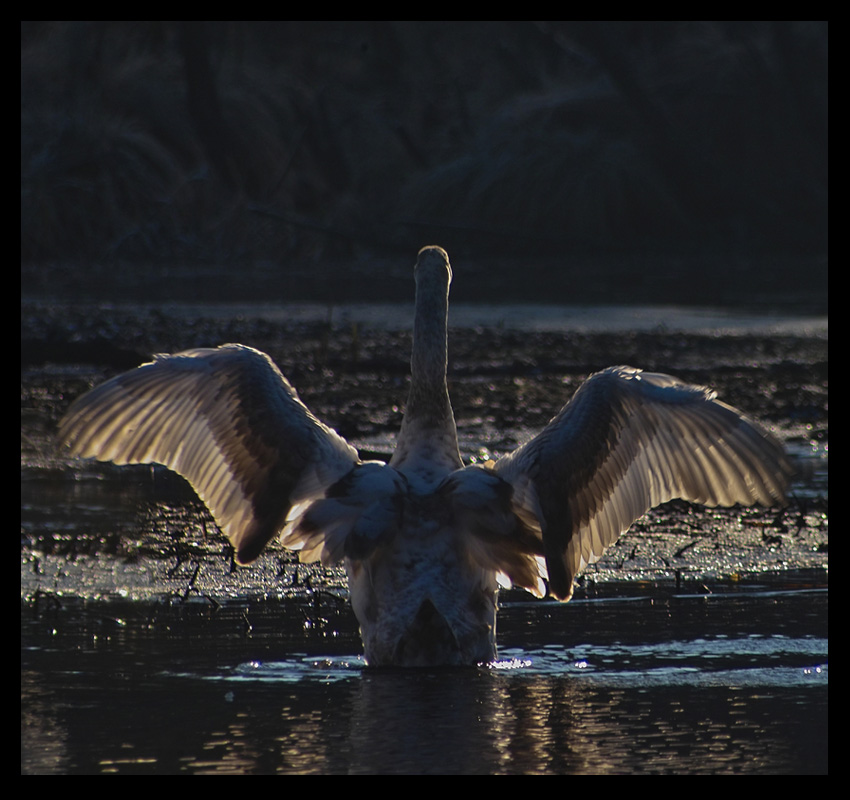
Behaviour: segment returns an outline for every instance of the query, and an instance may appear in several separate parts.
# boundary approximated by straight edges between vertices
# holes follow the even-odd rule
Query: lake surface
[[[821,773],[828,772],[828,592],[799,575],[796,587],[787,577],[782,582],[716,588],[712,593],[685,594],[635,586],[572,604],[508,602],[500,618],[500,662],[475,669],[371,670],[363,666],[355,622],[345,607],[331,602],[233,602],[217,609],[204,601],[168,604],[52,603],[50,598],[22,610],[22,771],[26,773],[212,774],[363,773],[550,774],[619,773],[734,774]]]
[[[87,361],[108,342],[128,342],[146,352],[239,340],[272,351],[314,410],[356,442],[379,450],[392,444],[407,369],[406,310],[351,308],[292,307],[279,314],[266,307],[174,307],[165,311],[51,305],[22,308],[21,771],[25,774],[301,774],[428,773],[455,774],[827,774],[828,770],[828,321],[675,309],[453,308],[454,365],[450,377],[465,457],[510,446],[546,421],[589,370],[621,361],[715,383],[720,395],[775,425],[801,470],[786,511],[707,511],[672,505],[641,521],[587,575],[570,604],[533,601],[521,592],[504,592],[499,620],[499,662],[460,670],[372,670],[363,665],[360,640],[341,572],[308,570],[274,548],[250,569],[231,571],[228,547],[185,483],[161,470],[80,464],[55,451],[55,423],[73,397],[123,366]]]

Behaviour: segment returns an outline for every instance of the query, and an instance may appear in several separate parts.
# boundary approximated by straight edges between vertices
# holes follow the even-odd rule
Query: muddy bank
[[[370,457],[389,457],[402,415],[409,365],[410,331],[347,317],[339,308],[324,319],[289,319],[245,310],[233,318],[199,306],[171,314],[152,307],[111,307],[33,303],[22,304],[21,457],[22,483],[22,594],[53,592],[98,598],[124,592],[126,596],[228,597],[297,594],[319,586],[344,594],[342,575],[298,566],[291,555],[274,546],[255,567],[234,571],[225,539],[183,481],[161,470],[70,462],[55,446],[55,425],[71,401],[95,383],[146,360],[151,353],[237,341],[269,351],[312,410]],[[639,330],[532,330],[509,328],[503,315],[489,324],[481,318],[474,327],[453,326],[450,337],[450,385],[465,459],[473,460],[507,452],[541,428],[591,372],[621,362],[713,386],[722,398],[762,420],[784,441],[801,471],[787,509],[703,510],[681,503],[669,504],[640,521],[585,577],[582,592],[619,580],[686,582],[740,579],[751,575],[808,573],[826,582],[828,559],[828,336],[826,326],[741,326],[724,330],[675,330],[664,324]]]

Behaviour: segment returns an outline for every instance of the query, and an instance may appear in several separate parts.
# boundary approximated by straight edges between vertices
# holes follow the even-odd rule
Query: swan
[[[112,379],[77,400],[60,423],[59,435],[74,455],[122,464],[156,462],[184,475],[208,507],[233,546],[238,564],[252,563],[274,536],[306,562],[345,563],[353,609],[360,625],[366,663],[375,666],[467,665],[495,660],[498,588],[513,584],[536,594],[570,600],[575,577],[650,508],[675,498],[711,506],[783,504],[792,470],[780,443],[752,419],[716,399],[713,392],[668,376],[619,365],[592,375],[539,434],[513,452],[487,465],[464,466],[459,453],[456,425],[447,387],[447,319],[451,266],[445,249],[430,245],[419,251],[414,273],[416,287],[410,391],[396,447],[389,463],[359,459],[357,450],[312,414],[268,355],[238,343],[154,357],[153,361]]]

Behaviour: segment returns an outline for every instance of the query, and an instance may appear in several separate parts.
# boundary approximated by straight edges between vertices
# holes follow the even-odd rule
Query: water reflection
[[[828,692],[827,591],[777,591],[769,589],[711,599],[666,597],[663,603],[585,601],[574,605],[570,618],[546,612],[546,604],[518,604],[505,610],[502,657],[497,664],[476,669],[370,670],[359,659],[356,633],[309,640],[273,635],[264,622],[289,610],[279,604],[239,610],[255,621],[250,635],[236,635],[228,621],[215,619],[206,627],[179,615],[151,624],[125,608],[69,605],[56,613],[22,614],[22,771],[45,773],[336,773],[500,773],[815,773],[828,771]],[[531,614],[536,615],[540,645],[519,646]],[[124,624],[106,625],[109,613]],[[610,630],[615,616],[620,633]]]

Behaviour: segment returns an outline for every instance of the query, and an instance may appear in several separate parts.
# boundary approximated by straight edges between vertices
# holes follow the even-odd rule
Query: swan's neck
[[[417,269],[415,312],[411,366],[411,383],[405,414],[393,463],[398,466],[412,460],[431,462],[449,470],[461,465],[458,449],[456,425],[449,397],[447,382],[447,330],[449,271],[444,268],[423,267]]]

